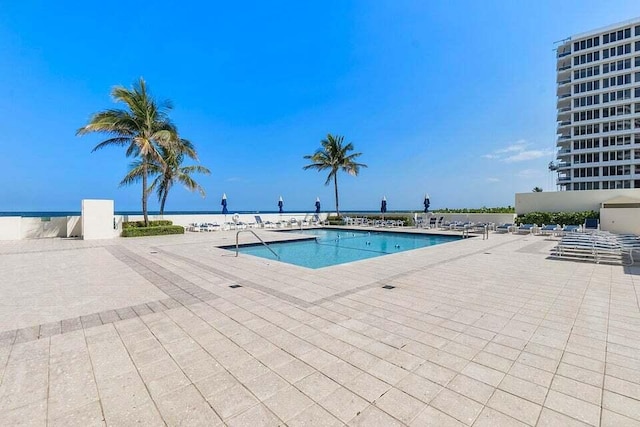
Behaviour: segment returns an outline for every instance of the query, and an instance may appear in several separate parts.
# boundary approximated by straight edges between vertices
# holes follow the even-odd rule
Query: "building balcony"
[[[561,182],[567,182],[571,181],[571,177],[567,176],[559,176],[557,181],[560,183]]]
[[[557,82],[558,86],[563,86],[568,84],[571,83],[571,79],[570,78],[568,79],[564,79]]]
[[[558,127],[563,127],[571,125],[571,121],[563,120],[565,121],[561,121],[558,123]]]
[[[558,99],[565,99],[571,97],[571,93],[561,93],[563,94],[558,94]]]
[[[566,169],[571,167],[571,163],[569,162],[561,162],[557,163],[557,168],[560,169]]]
[[[558,149],[557,155],[558,157],[562,156],[566,156],[571,154],[571,149],[560,149],[559,151]]]
[[[557,57],[558,58],[562,58],[567,56],[571,54],[571,52],[570,50],[566,50],[568,51],[558,52]]]
[[[571,135],[560,135],[558,138],[559,141],[566,141],[571,139],[572,138]]]
[[[558,72],[566,71],[571,69],[571,65],[569,64],[563,64],[563,65],[558,67]]]

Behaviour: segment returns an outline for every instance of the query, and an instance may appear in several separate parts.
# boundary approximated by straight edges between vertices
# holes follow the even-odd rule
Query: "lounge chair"
[[[599,230],[599,220],[596,218],[587,218],[584,223],[583,226],[583,231],[586,232],[590,232],[594,231]]]
[[[504,223],[496,227],[494,231],[498,233],[508,233],[512,231],[515,227],[513,223]]]
[[[562,227],[558,224],[549,224],[547,225],[543,225],[543,227],[538,229],[540,235],[558,235],[562,232]]]
[[[217,223],[207,223],[206,226],[206,231],[213,232],[211,231],[216,231],[220,230],[220,225]]]
[[[474,225],[472,222],[466,221],[468,222],[461,223],[463,222],[458,222],[451,225],[450,227],[452,230],[456,230],[461,231],[459,230],[464,230],[468,229]]]
[[[260,215],[257,216],[254,216],[255,220],[255,223],[258,228],[275,228],[276,224],[270,221],[263,221]]]
[[[579,232],[581,227],[578,225],[566,225],[561,229],[562,235],[566,235],[570,233],[574,233]]]
[[[514,231],[520,234],[533,234],[536,229],[537,229],[537,225],[535,224],[522,224]]]
[[[637,236],[617,235],[606,232],[596,231],[592,233],[583,233],[571,232],[565,235],[558,244],[552,251],[551,257],[556,258],[561,258],[600,263],[609,263],[629,265],[634,263],[634,251],[640,251],[640,241]]]

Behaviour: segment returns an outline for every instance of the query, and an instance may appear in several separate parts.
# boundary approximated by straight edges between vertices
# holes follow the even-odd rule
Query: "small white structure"
[[[600,219],[601,229],[615,233],[632,233],[640,236],[640,199],[619,196],[602,203],[600,211]]]
[[[114,200],[96,200],[84,199],[82,202],[81,217],[82,215],[82,236],[83,240],[110,239],[115,237],[114,224]]]
[[[520,215],[532,212],[578,212],[590,210],[598,211],[603,203],[613,198],[622,196],[636,199],[640,199],[640,189],[618,189],[614,190],[596,190],[574,191],[516,193],[515,198],[515,203],[516,213]]]

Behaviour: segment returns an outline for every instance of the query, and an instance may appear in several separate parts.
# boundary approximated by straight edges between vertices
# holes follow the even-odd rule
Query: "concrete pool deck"
[[[343,265],[313,270],[218,249],[235,241],[235,232],[213,232],[149,238],[86,241],[59,239],[0,242],[0,425],[324,425],[559,425],[623,426],[640,424],[640,268],[547,260],[553,242],[543,237],[491,233],[487,241],[478,237]],[[285,240],[295,236],[259,229],[259,235]]]

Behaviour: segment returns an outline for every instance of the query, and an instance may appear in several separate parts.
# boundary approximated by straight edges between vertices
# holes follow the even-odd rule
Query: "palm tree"
[[[353,176],[357,176],[361,167],[366,169],[367,165],[355,162],[355,159],[362,155],[362,153],[357,153],[347,154],[354,149],[352,142],[343,146],[344,136],[328,134],[326,139],[321,140],[322,147],[316,151],[313,155],[305,155],[304,158],[312,161],[312,163],[303,167],[304,170],[315,169],[319,171],[330,170],[324,185],[329,185],[332,179],[334,183],[336,210],[337,216],[340,216],[337,176],[339,170],[341,170]]]
[[[119,146],[126,147],[126,157],[134,156],[140,159],[142,187],[142,208],[145,225],[148,225],[148,213],[147,204],[149,192],[147,186],[148,171],[150,162],[165,163],[158,150],[162,147],[168,147],[177,140],[177,133],[175,127],[168,117],[168,112],[173,107],[169,101],[163,101],[159,103],[148,94],[145,81],[141,78],[130,89],[120,86],[113,87],[111,95],[115,101],[124,103],[127,109],[109,109],[94,114],[86,125],[76,132],[80,136],[92,133],[108,134],[108,138],[95,146],[92,152],[110,146]]]
[[[175,143],[168,146],[160,147],[159,152],[164,162],[151,161],[147,166],[147,173],[152,176],[156,176],[148,189],[149,193],[155,190],[157,194],[160,205],[160,215],[163,215],[165,206],[169,191],[173,186],[177,182],[184,184],[187,189],[191,191],[198,190],[203,197],[205,197],[205,191],[191,176],[192,173],[197,173],[210,174],[210,170],[202,165],[181,166],[186,156],[197,161],[197,155],[194,147],[191,142],[185,139],[178,139]],[[141,179],[143,172],[143,162],[139,161],[132,164],[132,168],[119,185],[128,185]]]

